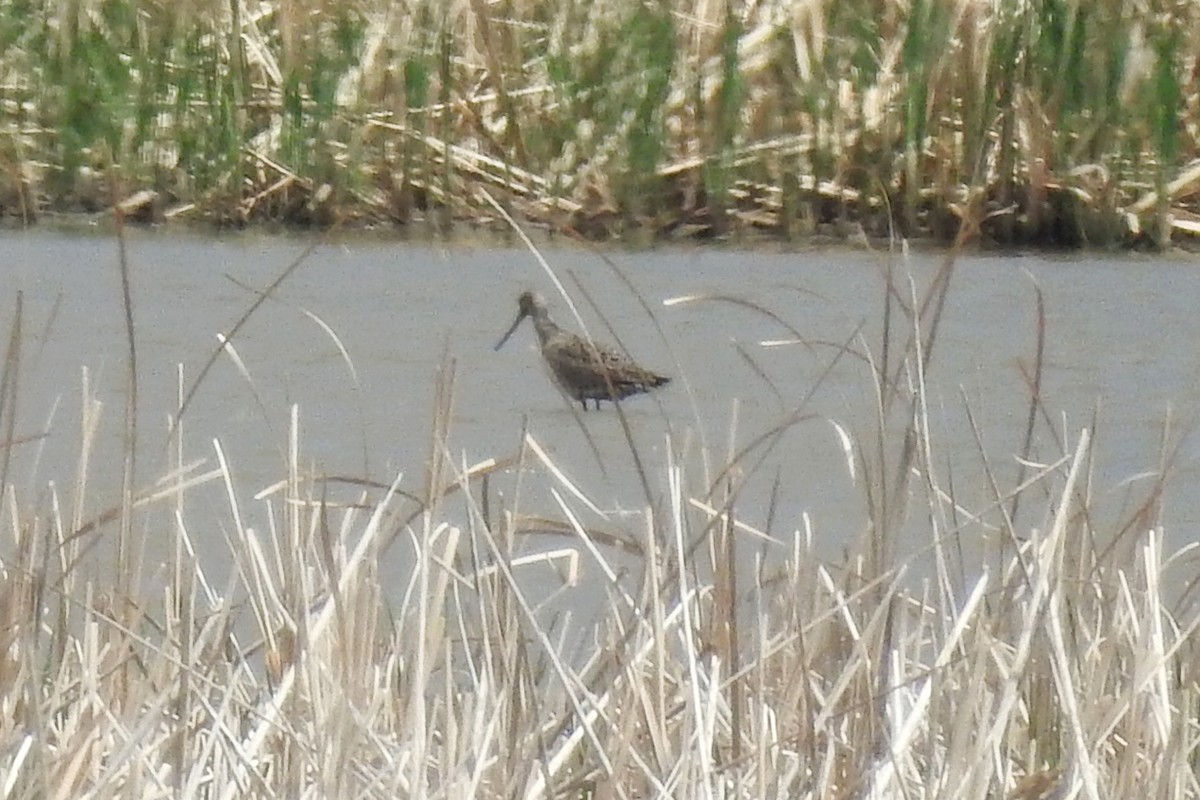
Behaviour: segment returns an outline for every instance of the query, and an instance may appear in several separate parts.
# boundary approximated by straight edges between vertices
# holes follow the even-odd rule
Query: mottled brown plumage
[[[493,349],[499,350],[526,317],[532,318],[539,341],[542,354],[558,386],[587,410],[587,401],[592,400],[598,410],[601,400],[619,400],[665,385],[670,379],[642,368],[617,350],[597,343],[589,343],[587,339],[562,329],[550,318],[543,297],[532,292],[523,292],[518,299],[519,312],[514,322]]]

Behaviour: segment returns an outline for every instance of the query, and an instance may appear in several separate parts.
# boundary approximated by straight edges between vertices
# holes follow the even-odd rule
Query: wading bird
[[[671,379],[642,368],[618,351],[562,329],[549,316],[544,299],[538,294],[526,291],[519,296],[517,318],[493,349],[499,350],[526,317],[531,317],[539,340],[541,352],[558,386],[587,411],[587,400],[592,400],[598,410],[601,400],[615,401],[665,385]]]

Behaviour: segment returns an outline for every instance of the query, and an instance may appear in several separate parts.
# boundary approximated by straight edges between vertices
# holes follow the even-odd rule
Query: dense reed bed
[[[187,391],[172,427],[171,464],[152,482],[126,458],[124,501],[91,517],[90,474],[120,475],[119,465],[89,463],[98,404],[86,395],[77,479],[27,488],[11,479],[28,446],[4,449],[0,561],[0,797],[357,798],[1033,798],[1196,797],[1195,747],[1200,737],[1195,616],[1184,561],[1165,552],[1156,511],[1166,476],[1158,476],[1133,514],[1110,529],[1091,510],[1090,433],[1075,430],[1048,462],[990,471],[993,494],[981,499],[958,495],[929,428],[924,382],[953,263],[910,305],[888,286],[883,340],[866,349],[880,414],[876,431],[844,431],[846,462],[828,467],[857,475],[871,523],[838,564],[818,559],[815,531],[801,518],[758,531],[738,516],[739,491],[761,451],[806,414],[804,404],[724,460],[673,438],[654,461],[629,424],[631,462],[644,472],[643,510],[583,527],[597,509],[530,433],[510,458],[474,460],[453,445],[453,368],[440,373],[423,471],[397,476],[340,504],[306,467],[293,408],[280,482],[254,497],[238,485],[218,443],[202,449],[205,466],[185,444]],[[0,394],[0,418],[13,445],[20,349],[18,302]],[[602,598],[591,621],[556,615],[556,586],[583,580]],[[1056,441],[1036,397],[1041,364],[1034,360],[1028,439]],[[916,554],[899,553],[896,536],[905,519],[922,521],[926,545]],[[536,517],[522,502],[535,484],[552,490],[557,518]],[[965,563],[960,545],[965,535],[987,538],[987,563]],[[229,575],[211,575],[201,555],[227,550]],[[227,514],[189,498],[220,485]],[[530,547],[530,532],[561,531],[555,545]],[[407,553],[403,578],[380,567],[398,552]],[[269,524],[258,530],[245,523],[250,505],[262,509]],[[130,375],[137,349],[130,324]],[[758,552],[752,568],[738,553]],[[99,550],[112,568],[96,568]]]
[[[1200,233],[1196,188],[1200,179],[1200,8],[1195,3],[1069,0],[996,3],[977,0],[633,3],[544,0],[413,2],[302,0],[158,4],[119,0],[24,1],[0,4],[0,215],[26,224],[49,212],[98,210],[122,202],[148,219],[185,218],[240,225],[263,220],[322,227],[334,223],[495,222],[484,191],[525,220],[589,237],[711,237],[752,230],[778,236],[886,234],[893,221],[906,236],[953,237],[971,186],[988,200],[982,230],[990,241],[1067,244],[1165,243]]]

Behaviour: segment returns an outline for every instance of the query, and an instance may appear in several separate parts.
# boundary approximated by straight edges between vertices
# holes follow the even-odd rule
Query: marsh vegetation
[[[779,237],[904,234],[952,240],[971,192],[987,201],[980,232],[998,243],[1158,244],[1197,235],[1200,9],[1195,3],[1067,0],[1003,3],[962,0],[647,4],[608,0],[585,3],[533,0],[390,3],[383,0],[147,3],[130,0],[21,0],[0,5],[0,215],[21,225],[58,211],[99,211],[121,203],[146,219],[198,219],[236,226],[273,220],[298,225],[430,223],[442,231],[459,221],[501,226],[489,200],[496,199],[521,220],[590,238],[712,238],[752,230]]]

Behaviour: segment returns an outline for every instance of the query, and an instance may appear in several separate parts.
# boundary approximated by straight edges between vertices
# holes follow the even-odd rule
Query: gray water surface
[[[316,474],[360,477],[387,485],[402,470],[409,489],[420,489],[430,444],[436,374],[449,363],[454,370],[451,455],[467,464],[516,451],[525,428],[607,516],[586,518],[588,524],[616,526],[647,503],[619,418],[611,409],[577,415],[554,390],[539,361],[531,325],[496,353],[492,347],[514,317],[519,291],[540,290],[561,325],[578,328],[551,281],[527,250],[494,246],[440,246],[355,239],[320,246],[253,316],[232,342],[250,378],[223,355],[202,383],[184,420],[185,458],[215,463],[214,439],[227,455],[248,520],[266,526],[265,505],[252,496],[284,476],[289,408],[298,405],[305,464]],[[876,400],[869,361],[882,359],[885,254],[845,250],[788,253],[684,248],[643,252],[607,251],[611,265],[590,249],[548,245],[542,252],[567,285],[596,339],[613,341],[607,322],[639,363],[676,378],[665,390],[623,404],[656,499],[662,496],[668,449],[681,455],[694,488],[719,470],[726,457],[800,408],[802,417],[768,450],[755,450],[742,466],[749,476],[735,509],[743,520],[786,542],[809,514],[820,553],[835,560],[867,527],[862,474],[851,474],[833,423],[861,442],[874,441]],[[958,261],[928,374],[928,410],[939,474],[965,509],[984,510],[991,500],[987,468],[1009,487],[1015,480],[1030,394],[1021,368],[1032,369],[1036,340],[1035,284],[1044,292],[1047,333],[1042,401],[1051,421],[1039,421],[1032,460],[1050,461],[1062,454],[1054,433],[1072,443],[1096,420],[1095,500],[1114,528],[1160,461],[1165,424],[1175,455],[1163,518],[1173,548],[1200,538],[1196,459],[1200,270],[1195,258],[1092,254],[1061,257],[969,255]],[[12,322],[17,291],[25,303],[16,432],[33,435],[49,424],[49,437],[13,448],[13,483],[26,502],[42,497],[50,482],[65,492],[76,486],[83,370],[104,409],[85,505],[95,514],[119,498],[127,349],[114,238],[35,231],[0,235],[0,260],[7,289],[2,319]],[[189,386],[219,342],[253,301],[304,249],[309,241],[248,235],[213,238],[143,232],[129,241],[138,364],[139,476],[143,485],[166,470],[166,422],[178,405],[178,368]],[[232,519],[223,488],[215,484],[196,494],[188,509],[196,537],[210,537],[219,553]],[[942,259],[938,253],[893,260],[900,300],[924,292]],[[556,514],[547,481],[522,501],[530,513]],[[691,295],[721,295],[768,309],[793,330],[754,309],[726,300],[664,304]],[[989,525],[963,528],[968,553],[986,551]],[[907,555],[920,562],[930,526],[917,517]],[[1030,499],[1017,528],[1044,523],[1044,510]],[[910,321],[897,312],[893,342]],[[983,451],[967,421],[973,415]],[[603,321],[576,285],[603,311]]]

